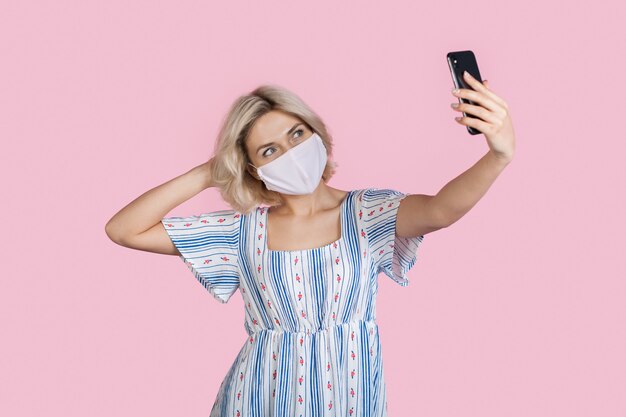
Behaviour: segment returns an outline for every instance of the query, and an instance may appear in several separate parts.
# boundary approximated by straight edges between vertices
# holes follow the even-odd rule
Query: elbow
[[[116,229],[114,224],[110,221],[106,223],[105,228],[105,232],[109,239],[115,243],[119,245],[121,245],[122,237],[120,233]]]
[[[115,242],[116,240],[114,233],[109,223],[108,222],[105,226],[105,232],[107,236],[111,241]]]

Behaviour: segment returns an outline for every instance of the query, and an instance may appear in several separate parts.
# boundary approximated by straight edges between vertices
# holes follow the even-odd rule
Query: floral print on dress
[[[312,249],[276,251],[267,248],[268,207],[258,207],[247,214],[224,210],[187,217],[166,217],[161,222],[181,254],[181,258],[199,281],[219,302],[226,303],[238,287],[244,302],[246,339],[220,386],[211,410],[210,416],[327,416],[378,417],[387,415],[386,390],[376,314],[377,277],[381,272],[402,286],[408,285],[407,273],[415,263],[417,250],[424,236],[406,239],[395,236],[397,209],[406,194],[390,189],[369,188],[348,191],[339,208],[341,238],[335,241]]]

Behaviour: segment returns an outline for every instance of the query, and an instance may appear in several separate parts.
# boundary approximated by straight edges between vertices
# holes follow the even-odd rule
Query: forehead
[[[279,139],[295,124],[302,122],[299,118],[281,111],[276,110],[272,110],[259,118],[250,130],[248,138],[248,145],[254,148],[256,146]]]

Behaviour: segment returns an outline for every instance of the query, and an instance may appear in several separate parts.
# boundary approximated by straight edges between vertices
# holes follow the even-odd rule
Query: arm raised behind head
[[[112,241],[122,246],[134,249],[157,253],[173,255],[181,255],[164,229],[161,219],[171,210],[212,185],[210,172],[212,159],[193,168],[187,172],[168,181],[144,193],[117,212],[105,225],[105,232]]]

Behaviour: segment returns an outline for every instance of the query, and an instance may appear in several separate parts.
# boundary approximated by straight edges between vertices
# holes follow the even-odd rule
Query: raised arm
[[[212,159],[193,168],[189,171],[162,184],[142,194],[115,214],[106,224],[105,231],[108,237],[114,242],[124,247],[163,254],[180,255],[164,228],[161,219],[171,210],[212,185],[210,171]]]
[[[502,171],[513,159],[515,148],[515,136],[508,104],[491,90],[486,80],[482,83],[465,72],[464,77],[472,89],[456,89],[451,93],[459,98],[459,103],[452,103],[453,110],[472,114],[477,117],[463,117],[455,118],[460,124],[474,127],[484,134],[489,150],[480,160],[467,170],[444,186],[435,196],[419,195],[409,195],[402,200],[397,213],[396,234],[401,237],[416,237],[453,224],[466,214],[484,195]],[[477,104],[472,105],[461,102],[460,98],[466,98]]]

